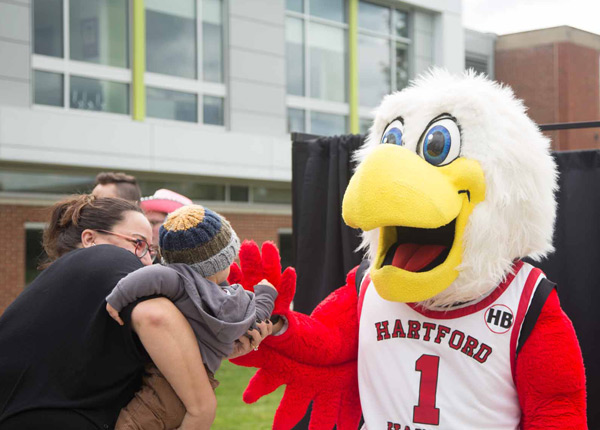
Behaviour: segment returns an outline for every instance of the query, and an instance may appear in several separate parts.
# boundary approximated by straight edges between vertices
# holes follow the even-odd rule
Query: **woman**
[[[127,404],[139,387],[144,364],[152,360],[170,382],[188,410],[180,428],[198,428],[193,425],[214,410],[214,393],[203,393],[199,387],[210,387],[195,338],[188,323],[170,301],[161,297],[135,303],[121,314],[126,323],[123,328],[113,321],[105,310],[105,297],[122,277],[139,268],[152,263],[151,226],[137,206],[120,199],[97,199],[88,195],[72,197],[55,205],[44,238],[44,246],[51,263],[7,309],[0,319],[0,429],[112,429],[120,409]],[[247,338],[239,349],[243,353],[252,348]],[[257,345],[263,337],[256,331],[252,341]],[[202,397],[210,401],[199,402]]]

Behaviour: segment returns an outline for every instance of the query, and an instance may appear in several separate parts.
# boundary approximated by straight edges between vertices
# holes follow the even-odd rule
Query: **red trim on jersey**
[[[362,282],[361,282],[358,299],[358,317],[360,322],[360,318],[362,310],[365,295],[367,288],[371,282],[370,278],[370,274],[367,273]]]
[[[513,324],[510,343],[511,374],[516,385],[515,373],[516,369],[516,349],[518,340],[522,325],[526,315],[536,286],[543,273],[539,268],[533,268],[528,277],[523,288],[514,324]]]
[[[507,277],[505,281],[500,284],[492,293],[479,302],[462,308],[446,311],[436,311],[422,308],[418,303],[407,303],[407,305],[420,314],[430,318],[441,319],[453,319],[469,315],[479,311],[485,308],[497,300],[501,296],[511,283],[524,264],[522,261],[518,260],[513,264],[512,271]]]

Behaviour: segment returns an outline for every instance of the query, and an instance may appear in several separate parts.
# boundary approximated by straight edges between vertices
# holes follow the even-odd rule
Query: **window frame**
[[[203,19],[203,6],[204,0],[195,0],[196,10],[196,62],[197,78],[193,79],[150,72],[145,69],[144,74],[144,86],[154,88],[181,92],[195,95],[197,100],[197,115],[196,122],[187,122],[174,119],[157,118],[146,116],[146,121],[151,122],[170,124],[185,124],[205,127],[216,130],[226,130],[229,124],[229,99],[226,83],[228,79],[228,59],[225,53],[228,43],[228,1],[220,0],[222,7],[221,16],[222,22],[223,60],[223,82],[219,83],[204,81],[203,76]],[[204,95],[208,96],[219,97],[223,99],[223,125],[204,124]],[[145,47],[147,41],[144,39]]]
[[[70,0],[62,0],[62,15],[63,57],[48,56],[35,53],[33,45],[36,36],[32,35],[31,61],[30,72],[41,71],[61,74],[63,78],[63,106],[53,106],[36,104],[34,99],[35,89],[35,83],[32,78],[31,105],[34,109],[49,110],[59,110],[89,114],[100,114],[118,118],[129,117],[133,116],[133,91],[132,68],[132,52],[133,48],[132,37],[132,30],[133,22],[131,2],[127,1],[128,12],[127,29],[128,67],[124,68],[74,60],[70,59],[70,4]],[[119,83],[124,83],[128,85],[128,113],[124,114],[112,112],[72,108],[70,106],[71,75],[75,76]],[[33,20],[34,2],[31,8]],[[32,32],[36,27],[32,25]]]
[[[34,109],[53,111],[68,111],[69,113],[87,116],[92,115],[100,115],[116,119],[132,120],[134,115],[134,96],[133,92],[134,82],[133,63],[134,29],[132,0],[126,2],[128,9],[127,49],[129,54],[127,68],[123,68],[70,59],[70,2],[75,0],[62,0],[62,40],[63,58],[34,53],[35,35],[31,36],[31,59],[30,70],[32,74],[36,71],[55,73],[62,75],[63,85],[63,106],[52,106],[35,103],[35,81],[31,79],[30,106]],[[220,0],[222,7],[222,45],[223,82],[219,83],[203,81],[202,13],[204,0],[194,0],[196,4],[196,21],[197,79],[191,79],[148,72],[144,63],[144,88],[150,87],[187,93],[195,95],[197,99],[197,116],[195,122],[190,122],[144,116],[144,122],[199,126],[213,130],[227,130],[229,122],[229,98],[226,83],[228,79],[228,58],[226,51],[229,44],[228,35],[228,0]],[[70,106],[71,76],[128,84],[128,114],[72,108]],[[204,124],[204,96],[218,97],[223,99],[223,125]],[[146,33],[144,32],[143,46],[146,47]],[[34,4],[32,2],[31,15],[32,21]],[[147,106],[147,98],[143,104]],[[33,24],[32,32],[36,30]]]
[[[348,40],[349,26],[347,21],[349,4],[348,0],[344,0],[346,22],[340,22],[316,16],[310,15],[310,0],[303,0],[304,12],[298,12],[290,10],[284,4],[285,12],[285,18],[294,18],[302,20],[303,36],[304,74],[304,96],[291,95],[286,93],[286,122],[288,119],[287,109],[298,109],[304,111],[304,133],[311,133],[311,112],[339,115],[344,116],[346,121],[346,133],[348,132],[350,111],[349,96],[349,81],[344,88],[346,102],[339,102],[326,100],[310,97],[311,76],[310,71],[310,48],[307,41],[311,23],[321,24],[343,30],[344,34],[346,63],[343,67],[348,71],[349,60],[348,56],[349,52]],[[287,130],[288,134],[296,130]]]
[[[389,33],[379,32],[363,28],[357,25],[357,36],[363,35],[386,40],[388,44],[390,67],[390,91],[398,91],[397,86],[397,81],[396,46],[398,42],[405,46],[408,57],[409,66],[407,71],[409,79],[414,78],[414,46],[413,42],[414,36],[414,13],[409,7],[402,5],[394,5],[387,2],[382,2],[374,0],[356,0],[360,2],[370,3],[377,6],[384,7],[390,10]],[[407,31],[408,37],[399,36],[395,34],[393,24],[396,11],[405,13],[407,17]],[[374,115],[373,109],[377,106],[372,106],[360,105],[360,96],[358,109],[359,113],[359,120],[374,120]],[[360,81],[358,90],[360,94]]]

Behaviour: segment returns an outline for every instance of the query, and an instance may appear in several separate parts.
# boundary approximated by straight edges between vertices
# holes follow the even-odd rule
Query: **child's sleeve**
[[[263,321],[269,318],[274,308],[274,303],[278,293],[274,288],[264,285],[259,284],[254,287],[255,298],[256,314],[256,319],[259,321]]]
[[[144,267],[133,272],[121,279],[111,293],[106,297],[106,301],[116,310],[120,312],[124,307],[143,297],[158,295],[164,296],[175,302],[185,295],[185,290],[179,274],[174,270],[168,267],[159,265],[153,265]]]

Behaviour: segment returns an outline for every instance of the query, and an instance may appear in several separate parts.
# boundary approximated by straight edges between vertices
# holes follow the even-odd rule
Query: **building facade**
[[[464,43],[460,0],[371,0],[65,0],[0,0],[0,220],[0,313],[37,274],[36,267],[40,251],[40,234],[47,217],[47,207],[65,195],[90,191],[98,171],[123,171],[137,176],[145,196],[160,188],[169,188],[225,214],[241,238],[277,241],[289,263],[291,224],[291,131],[327,135],[366,131],[372,118],[372,111],[383,95],[405,86],[410,79],[434,64],[459,73],[464,67]]]
[[[600,117],[600,35],[566,26],[557,27],[498,36],[496,43],[495,68],[495,79],[511,86],[519,98],[523,99],[533,120],[539,124],[546,124],[570,122],[597,121]],[[555,150],[600,149],[600,132],[596,127],[586,129],[548,132]]]

